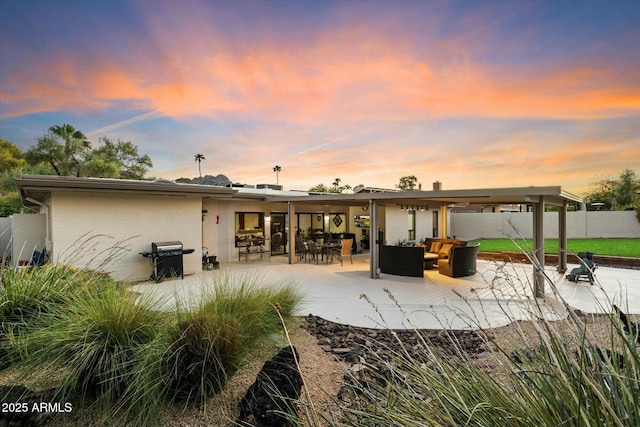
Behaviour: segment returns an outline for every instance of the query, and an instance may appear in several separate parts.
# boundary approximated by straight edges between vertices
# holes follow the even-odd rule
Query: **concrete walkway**
[[[568,281],[550,265],[546,271],[554,285],[546,283],[545,300],[533,298],[532,266],[523,264],[506,264],[498,262],[478,260],[478,273],[474,276],[454,279],[440,274],[435,270],[426,270],[423,279],[382,274],[379,280],[369,279],[369,255],[354,256],[353,266],[347,259],[346,264],[287,264],[287,257],[272,257],[270,261],[254,261],[222,264],[220,270],[205,271],[180,279],[164,281],[160,283],[146,282],[132,286],[136,292],[149,292],[163,300],[166,308],[172,307],[177,299],[183,301],[196,300],[217,281],[236,282],[233,277],[248,277],[262,286],[276,286],[285,282],[293,283],[305,298],[296,315],[313,314],[334,322],[372,328],[461,329],[504,326],[515,320],[535,319],[544,316],[549,319],[557,319],[566,317],[563,300],[572,307],[587,312],[610,312],[612,302],[633,314],[640,314],[640,271],[624,269],[600,267],[596,270],[597,283],[593,286],[586,282],[575,283]],[[569,270],[577,266],[569,264]]]

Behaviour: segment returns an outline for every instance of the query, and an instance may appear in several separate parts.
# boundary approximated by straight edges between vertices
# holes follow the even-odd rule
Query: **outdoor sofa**
[[[438,269],[439,273],[454,278],[459,277],[470,276],[476,274],[476,265],[477,255],[479,248],[479,243],[472,246],[453,246],[448,257],[438,260]]]
[[[436,258],[439,273],[452,277],[460,277],[476,274],[476,261],[478,246],[468,246],[466,241],[454,239],[434,238],[428,238],[414,246],[381,246],[380,253],[380,268],[383,273],[414,277],[423,277],[425,268],[434,264],[429,258]]]
[[[438,256],[438,259],[445,259],[449,257],[453,247],[466,246],[467,242],[462,240],[443,238],[427,238],[417,246],[423,246],[425,254],[433,254]]]

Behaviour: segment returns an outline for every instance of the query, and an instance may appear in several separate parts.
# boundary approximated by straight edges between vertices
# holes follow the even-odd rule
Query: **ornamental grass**
[[[301,301],[301,296],[296,292],[292,283],[276,284],[262,284],[257,275],[246,275],[232,276],[223,274],[214,277],[195,305],[189,307],[179,303],[176,309],[176,321],[171,325],[169,350],[165,359],[172,374],[170,384],[171,398],[180,401],[196,402],[202,405],[206,403],[206,399],[222,389],[229,379],[234,374],[258,340],[282,330],[279,314],[286,318],[290,317]]]
[[[280,329],[277,310],[289,317],[300,300],[291,283],[263,285],[257,278],[225,279],[221,282],[206,284],[209,291],[195,306],[177,305],[174,310],[161,311],[157,308],[167,305],[147,295],[131,293],[126,285],[118,283],[103,275],[56,265],[23,273],[3,272],[1,302],[3,330],[10,330],[9,341],[16,381],[54,390],[56,400],[74,403],[74,410],[84,408],[97,415],[101,423],[137,426],[155,426],[159,424],[158,414],[178,401],[204,405],[207,399],[219,392],[245,359],[255,342]]]
[[[485,333],[487,349],[481,360],[477,355],[469,354],[455,341],[450,342],[457,350],[454,355],[444,352],[425,338],[420,343],[421,353],[408,353],[401,341],[392,349],[393,357],[387,363],[386,376],[379,376],[377,381],[363,382],[352,376],[348,389],[350,397],[348,404],[337,402],[342,408],[342,419],[331,424],[338,426],[506,426],[522,427],[557,426],[594,427],[640,425],[640,338],[626,331],[610,300],[601,301],[604,330],[595,331],[587,326],[584,319],[562,299],[550,277],[545,275],[546,286],[551,288],[560,304],[558,313],[565,313],[564,321],[547,321],[549,306],[538,299],[531,299],[531,317],[536,320],[525,324],[514,320],[511,326],[517,331],[516,338],[507,343],[493,339],[490,331],[476,328]],[[522,283],[512,277],[513,286],[533,288],[533,283]],[[530,261],[535,264],[535,258],[530,255]]]

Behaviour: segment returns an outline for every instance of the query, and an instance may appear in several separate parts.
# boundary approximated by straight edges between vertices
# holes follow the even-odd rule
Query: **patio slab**
[[[545,270],[553,284],[545,283],[545,299],[533,298],[532,265],[478,260],[478,272],[475,276],[454,279],[440,274],[436,270],[426,270],[423,278],[402,277],[384,274],[377,280],[369,279],[369,255],[354,256],[353,263],[321,265],[301,263],[288,265],[286,257],[272,257],[270,261],[222,264],[220,270],[205,271],[180,279],[164,281],[160,283],[145,282],[134,285],[132,289],[138,292],[149,292],[162,299],[166,308],[172,307],[177,299],[184,301],[195,301],[219,278],[247,275],[260,278],[259,282],[269,287],[290,280],[304,296],[304,302],[296,314],[302,316],[312,314],[334,322],[370,328],[469,329],[504,326],[515,320],[529,320],[544,316],[551,320],[566,317],[563,300],[570,306],[585,312],[598,313],[610,311],[613,303],[634,314],[640,313],[640,270],[601,267],[596,270],[596,286],[585,282],[574,283],[567,280],[551,266]]]

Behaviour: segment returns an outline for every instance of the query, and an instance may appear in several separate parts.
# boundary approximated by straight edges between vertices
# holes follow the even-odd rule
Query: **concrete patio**
[[[145,282],[134,285],[132,290],[145,293],[150,292],[161,299],[168,309],[174,305],[176,297],[182,301],[197,300],[202,293],[211,288],[216,279],[238,276],[250,276],[263,286],[273,286],[288,281],[294,283],[304,297],[304,302],[296,314],[301,316],[313,314],[330,321],[357,326],[376,328],[461,329],[504,326],[515,320],[535,319],[543,315],[550,320],[566,317],[562,299],[571,307],[587,312],[610,312],[612,302],[633,314],[640,314],[640,270],[599,267],[596,271],[596,284],[592,286],[587,282],[574,283],[567,280],[551,266],[546,267],[546,272],[555,286],[545,283],[545,300],[533,298],[532,269],[531,265],[478,260],[478,273],[474,276],[455,279],[439,274],[437,269],[425,271],[424,279],[383,274],[377,281],[369,278],[369,255],[353,256],[353,266],[347,259],[343,267],[339,263],[317,265],[304,263],[288,264],[286,257],[273,257],[269,260],[228,263],[221,264],[221,268],[159,283]]]

